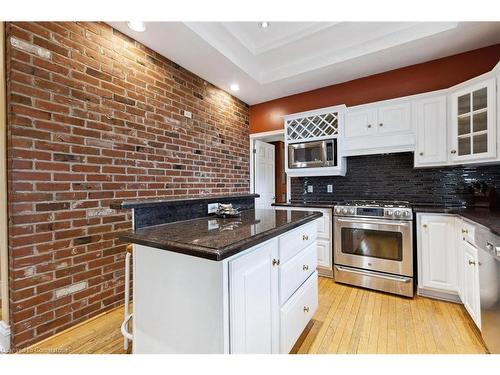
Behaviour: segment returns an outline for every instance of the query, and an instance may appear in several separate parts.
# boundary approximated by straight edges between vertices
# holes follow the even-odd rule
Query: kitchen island
[[[240,217],[225,219],[207,216],[137,228],[118,237],[123,241],[133,243],[133,353],[288,353],[310,320],[318,305],[317,278],[316,221],[322,213],[303,211],[280,211],[272,209],[255,209],[247,206]]]

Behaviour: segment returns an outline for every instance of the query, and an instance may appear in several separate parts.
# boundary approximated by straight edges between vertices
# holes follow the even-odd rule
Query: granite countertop
[[[218,200],[222,200],[242,198],[256,198],[260,196],[259,194],[251,194],[248,193],[244,194],[220,195],[193,196],[189,197],[164,198],[156,199],[134,200],[125,201],[113,203],[110,204],[110,208],[117,209],[126,209],[131,208],[150,207],[160,205],[162,205],[166,203],[171,204],[175,204],[198,203],[205,202],[210,203]]]
[[[416,205],[413,205],[413,212],[430,213],[441,213],[454,214],[478,224],[486,228],[496,235],[500,235],[500,211],[492,210],[488,208],[473,208],[448,206]]]
[[[131,232],[124,233],[119,236],[120,240],[208,259],[218,261],[222,260],[260,243],[323,216],[320,212],[300,211],[289,211],[268,209],[244,210],[239,218],[219,219],[214,216],[148,227]]]
[[[303,202],[291,201],[293,202],[283,203],[274,203],[273,206],[288,207],[301,207],[322,208],[329,208],[333,209],[336,204],[338,204],[339,203],[335,201],[331,201],[325,202],[327,201],[307,202]]]

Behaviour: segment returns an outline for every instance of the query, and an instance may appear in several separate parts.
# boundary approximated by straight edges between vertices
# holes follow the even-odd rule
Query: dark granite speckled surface
[[[219,261],[229,257],[269,239],[320,217],[322,213],[305,211],[289,211],[269,209],[243,210],[241,217],[230,219],[219,219],[213,216],[143,228],[132,232],[124,233],[119,236],[120,240],[199,257]]]

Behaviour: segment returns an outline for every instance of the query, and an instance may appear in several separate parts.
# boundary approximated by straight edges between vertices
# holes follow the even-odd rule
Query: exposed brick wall
[[[240,101],[108,26],[100,23],[8,23],[7,30],[8,132],[10,290],[13,347],[24,347],[121,303],[123,296],[123,262],[125,246],[115,239],[117,232],[131,228],[130,213],[108,209],[110,202],[125,199],[177,195],[214,194],[249,191],[249,169],[248,106]],[[182,110],[192,111],[193,119],[182,117]]]

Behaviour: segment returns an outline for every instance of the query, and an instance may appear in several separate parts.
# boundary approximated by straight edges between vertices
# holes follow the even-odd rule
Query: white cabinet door
[[[401,133],[408,132],[412,129],[410,116],[411,110],[410,102],[404,102],[381,106],[378,110],[378,117],[377,130],[379,134],[396,133]]]
[[[477,248],[465,241],[462,241],[464,260],[463,266],[464,268],[464,291],[463,302],[466,309],[478,327],[481,328],[480,315],[479,278],[479,274],[478,269],[479,265]]]
[[[317,262],[318,266],[329,269],[333,268],[332,267],[332,246],[330,241],[328,240],[317,239]]]
[[[359,110],[354,110],[346,113],[345,136],[347,138],[352,138],[356,137],[369,136],[376,133],[376,110],[372,108],[367,109]]]
[[[426,288],[434,290],[457,293],[457,268],[455,220],[453,215],[437,215],[419,214],[420,221],[418,229],[420,233],[419,238],[420,242],[419,247],[419,261],[420,265],[419,288]]]
[[[496,143],[497,139],[496,128],[496,80],[493,78],[461,89],[455,92],[450,95],[451,110],[451,158],[454,163],[458,163],[466,161],[472,162],[485,159],[495,159],[497,155]]]
[[[275,239],[266,243],[247,254],[229,262],[230,318],[230,353],[277,353],[279,349],[279,336],[278,267],[273,266],[273,259],[277,259],[278,241]]]
[[[434,97],[420,100],[413,103],[413,107],[412,120],[416,129],[417,135],[414,162],[414,167],[421,167],[439,165],[445,165],[448,159],[447,144],[447,128],[446,105],[446,95]]]

